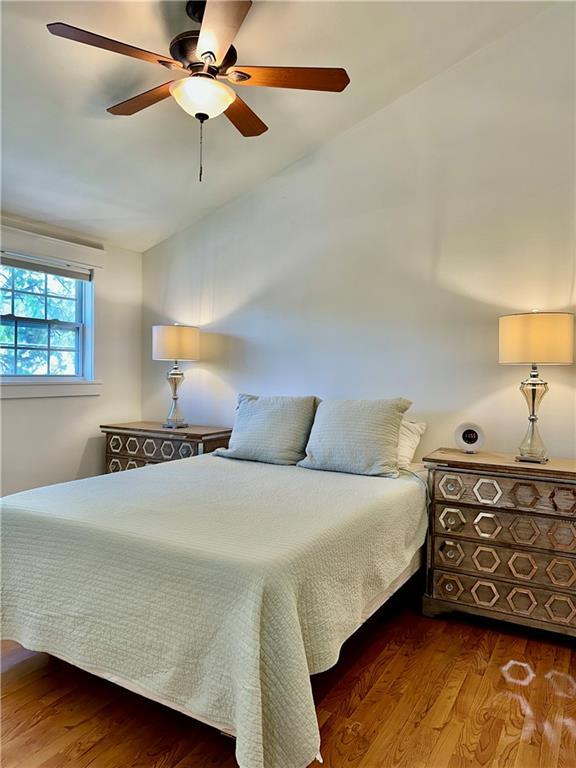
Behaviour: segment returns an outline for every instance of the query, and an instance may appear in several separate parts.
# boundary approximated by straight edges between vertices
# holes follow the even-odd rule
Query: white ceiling
[[[204,182],[197,182],[198,124],[170,99],[128,118],[106,114],[106,107],[171,78],[163,68],[51,36],[44,27],[48,22],[62,21],[160,53],[167,53],[169,42],[177,33],[195,26],[184,14],[184,0],[165,2],[2,2],[2,190],[4,211],[136,250],[144,250],[249,189],[253,185],[314,150],[329,139],[541,11],[547,4],[524,2],[271,2],[256,0],[236,41],[240,63],[259,65],[344,66],[352,81],[342,95],[245,87],[240,93],[271,129],[261,137],[244,139],[223,116],[205,125]]]

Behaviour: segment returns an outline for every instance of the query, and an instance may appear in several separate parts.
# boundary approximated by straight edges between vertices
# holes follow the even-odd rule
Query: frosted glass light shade
[[[152,356],[154,360],[189,361],[195,361],[199,359],[199,339],[200,333],[197,327],[177,325],[157,325],[153,327],[153,351]]]
[[[500,316],[499,321],[499,362],[503,364],[571,364],[574,360],[574,315],[569,313],[534,312]]]
[[[211,118],[215,117],[223,113],[236,98],[235,92],[228,86],[213,78],[201,76],[193,76],[175,81],[170,86],[170,92],[181,108],[191,115],[204,114]]]

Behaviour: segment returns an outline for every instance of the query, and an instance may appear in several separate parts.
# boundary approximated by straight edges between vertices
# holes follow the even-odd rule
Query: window
[[[91,377],[91,357],[92,273],[74,265],[41,264],[24,257],[5,255],[0,270],[0,374],[4,377],[59,377],[83,379]]]

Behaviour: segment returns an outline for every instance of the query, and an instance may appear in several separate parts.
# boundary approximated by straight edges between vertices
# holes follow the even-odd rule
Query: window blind
[[[91,281],[93,278],[93,269],[87,265],[83,265],[79,263],[62,261],[46,258],[38,258],[12,252],[1,251],[1,263],[14,268],[39,271],[46,273],[78,280]]]

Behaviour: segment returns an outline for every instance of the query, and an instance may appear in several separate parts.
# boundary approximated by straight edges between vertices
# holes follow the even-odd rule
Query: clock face
[[[461,436],[463,441],[468,445],[473,445],[478,442],[479,436],[477,432],[473,429],[467,429],[462,432]]]
[[[466,453],[476,453],[484,445],[484,434],[482,428],[478,425],[470,422],[461,424],[456,428],[455,435],[455,441],[457,446]]]

